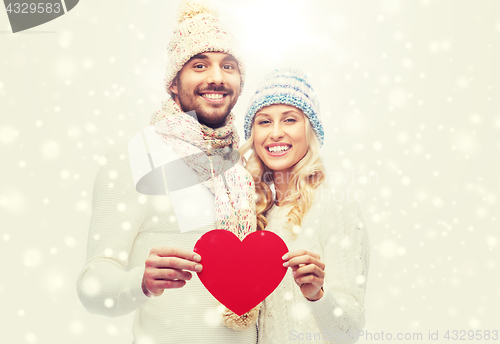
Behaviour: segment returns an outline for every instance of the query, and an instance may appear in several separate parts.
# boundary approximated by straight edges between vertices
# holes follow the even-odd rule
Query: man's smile
[[[221,102],[226,98],[228,94],[227,93],[215,92],[208,92],[204,93],[200,93],[200,96],[206,100],[210,102]]]

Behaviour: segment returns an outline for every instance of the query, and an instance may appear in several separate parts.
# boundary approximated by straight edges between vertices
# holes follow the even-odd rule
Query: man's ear
[[[177,75],[172,81],[171,85],[170,85],[169,89],[174,95],[178,95],[178,84]]]

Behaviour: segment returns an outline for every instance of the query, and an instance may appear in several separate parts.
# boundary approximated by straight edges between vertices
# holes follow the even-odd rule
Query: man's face
[[[237,61],[233,56],[224,53],[216,52],[205,52],[195,56],[188,61],[179,72],[170,87],[170,89],[174,95],[174,99],[184,112],[195,110],[199,122],[213,128],[219,127],[223,125],[227,116],[235,105],[240,93],[240,74]]]

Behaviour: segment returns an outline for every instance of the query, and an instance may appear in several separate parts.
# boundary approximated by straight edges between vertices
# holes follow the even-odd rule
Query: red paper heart
[[[201,262],[203,269],[198,275],[201,281],[208,291],[221,303],[238,315],[242,315],[252,309],[267,297],[278,286],[285,275],[286,271],[281,257],[288,252],[287,246],[279,236],[272,232],[264,230],[256,231],[250,234],[241,242],[233,233],[226,230],[216,229],[205,233],[197,242],[193,250],[202,256]]]

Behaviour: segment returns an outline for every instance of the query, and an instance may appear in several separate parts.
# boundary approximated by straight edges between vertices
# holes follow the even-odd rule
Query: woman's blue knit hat
[[[269,74],[259,86],[257,91],[251,99],[250,104],[244,122],[244,126],[245,140],[249,139],[255,115],[263,108],[271,105],[280,104],[293,106],[301,110],[308,118],[318,138],[321,146],[323,144],[324,138],[324,131],[319,112],[319,102],[316,94],[307,79],[304,73],[298,70],[293,70],[288,69],[284,70],[277,70]]]

